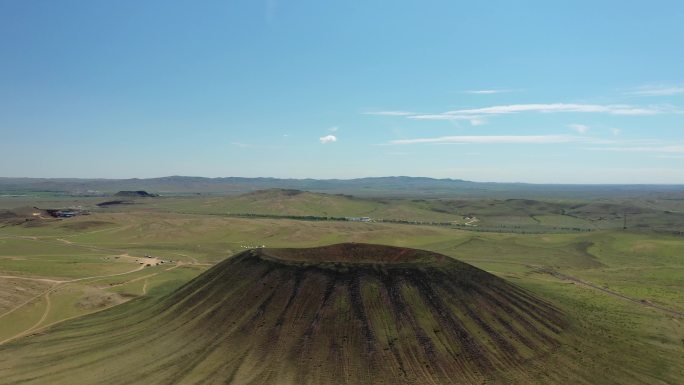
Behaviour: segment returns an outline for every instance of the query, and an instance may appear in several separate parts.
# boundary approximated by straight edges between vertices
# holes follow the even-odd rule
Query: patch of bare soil
[[[88,290],[88,291],[84,296],[80,298],[76,304],[79,307],[83,309],[91,310],[109,307],[115,305],[125,302],[127,298],[117,293],[112,293],[99,290],[93,288]]]

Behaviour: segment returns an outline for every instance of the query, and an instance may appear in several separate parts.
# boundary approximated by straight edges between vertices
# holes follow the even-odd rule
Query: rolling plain
[[[676,384],[684,382],[684,246],[681,200],[641,198],[588,200],[487,198],[447,199],[367,198],[286,190],[261,190],[237,196],[171,196],[133,199],[112,205],[96,206],[111,198],[63,196],[17,196],[0,198],[0,294],[0,383],[73,384],[76,377],[83,383],[358,383],[373,377],[368,365],[380,365],[395,353],[408,366],[391,373],[406,383],[491,383]],[[282,248],[305,248],[348,243],[385,245],[423,250],[461,262],[483,275],[476,285],[491,281],[512,289],[492,289],[483,285],[472,293],[457,284],[447,287],[442,282],[459,282],[452,276],[433,282],[436,272],[423,267],[401,278],[359,272],[360,282],[333,285],[336,300],[340,313],[324,313],[317,319],[313,310],[325,295],[325,282],[331,270],[348,269],[328,259],[315,261],[316,272],[282,263],[263,284],[277,289],[250,294],[269,258],[250,266],[250,253],[265,253],[283,259]],[[464,363],[466,377],[454,376],[443,363],[443,352],[435,342],[448,323],[435,318],[438,306],[448,306],[477,346],[491,354],[464,356],[464,362],[487,362],[498,369],[490,371]],[[307,346],[300,342],[307,329],[298,321],[323,319],[330,330]],[[35,208],[84,206],[90,214],[61,219],[49,218]],[[356,357],[335,367],[323,352],[334,352],[333,341],[352,348],[340,357]],[[501,297],[505,292],[533,298],[519,321],[510,320],[516,313],[511,304],[523,297]],[[353,320],[339,320],[333,315],[360,312],[370,320],[366,329]],[[429,351],[441,370],[421,368],[415,357],[427,357]],[[306,361],[280,359],[291,354],[294,348],[308,353]],[[355,350],[366,342],[352,340],[363,333],[374,336],[367,350]],[[425,276],[435,293],[427,296],[416,276]],[[405,333],[412,321],[422,325],[414,328],[415,344]],[[403,300],[392,297],[391,285],[399,285]],[[384,308],[372,303],[379,298],[396,307]],[[196,353],[210,346],[215,350],[199,359]],[[281,325],[288,328],[281,338],[273,335]],[[174,304],[192,302],[193,306],[182,309]],[[345,325],[356,325],[346,332],[338,332]],[[307,271],[300,282],[292,278]],[[355,289],[363,299],[353,301]],[[316,357],[328,365],[315,366]],[[389,344],[399,337],[404,345]],[[263,304],[270,295],[279,299]],[[343,372],[330,373],[332,366]]]

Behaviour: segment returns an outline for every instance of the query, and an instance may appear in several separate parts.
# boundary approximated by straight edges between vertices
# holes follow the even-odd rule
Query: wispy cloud
[[[626,91],[626,95],[651,97],[656,96],[668,96],[679,95],[684,94],[684,86],[653,85],[648,85],[646,86],[641,86],[627,92]]]
[[[444,114],[427,114],[423,115],[415,115],[407,116],[408,119],[419,120],[432,120],[455,121],[466,121],[470,122],[473,126],[477,126],[485,124],[486,122],[484,118],[480,116],[474,115],[466,115]]]
[[[614,136],[617,136],[621,134],[622,130],[618,128],[612,128],[611,131]]]
[[[661,146],[623,146],[601,147],[588,147],[587,150],[600,151],[623,152],[640,152],[663,153],[684,153],[684,145],[663,145]]]
[[[522,104],[500,105],[478,108],[453,110],[439,113],[417,113],[406,111],[399,111],[395,110],[364,112],[365,115],[394,116],[415,120],[456,121],[468,121],[474,126],[485,124],[487,116],[505,115],[523,113],[600,113],[612,115],[654,115],[668,113],[680,113],[681,110],[668,106],[639,106],[623,104],[588,104],[566,103],[538,103],[534,104]],[[573,127],[576,131],[581,132],[578,127]]]
[[[319,138],[319,139],[322,144],[326,144],[335,142],[339,139],[334,135],[328,135],[324,136]]]
[[[582,124],[569,124],[568,127],[577,132],[581,134],[584,134],[588,132],[590,128],[589,127],[589,126]]]
[[[337,132],[339,129],[339,127],[335,126],[334,127],[330,127],[328,130],[328,131],[333,132]]]
[[[667,112],[669,110],[662,107],[644,107],[628,105],[609,105],[587,104],[557,103],[551,103],[549,104],[525,104],[503,105],[472,109],[464,109],[445,112],[443,115],[465,115],[469,114],[476,115],[493,115],[510,114],[526,112],[553,113],[568,112],[591,113],[605,113],[615,115],[652,115]]]
[[[479,95],[487,95],[504,93],[513,92],[513,90],[507,89],[483,89],[479,90],[469,90],[463,91],[463,93]]]
[[[588,140],[583,137],[564,135],[484,135],[480,136],[446,136],[430,138],[421,138],[393,140],[387,144],[396,145],[425,144],[550,144],[559,143],[582,142]]]
[[[242,148],[251,148],[252,146],[252,145],[240,142],[232,142],[231,145]]]
[[[408,119],[421,120],[447,120],[451,121],[460,120],[469,120],[475,117],[471,115],[465,115],[443,114],[424,114],[422,115],[414,115],[408,116]]]

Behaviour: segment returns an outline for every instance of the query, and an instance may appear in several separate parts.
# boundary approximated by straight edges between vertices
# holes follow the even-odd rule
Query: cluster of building
[[[345,217],[345,220],[355,222],[371,222],[372,219],[369,217]]]
[[[248,249],[253,249],[264,248],[267,246],[263,245],[250,246],[248,245],[242,245],[241,248]]]
[[[81,215],[90,215],[89,211],[83,209],[79,207],[75,208],[61,209],[46,209],[45,211],[51,216],[57,218],[70,218]]]

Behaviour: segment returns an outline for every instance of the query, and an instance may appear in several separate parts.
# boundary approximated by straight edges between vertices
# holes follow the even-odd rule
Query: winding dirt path
[[[27,305],[32,302],[41,297],[45,295],[55,288],[56,285],[49,288],[43,292],[27,300],[11,309],[4,313],[0,315],[0,319]]]
[[[85,314],[78,315],[55,321],[49,324],[41,326],[42,323],[46,320],[50,310],[51,310],[51,304],[49,294],[58,288],[60,284],[56,284],[45,292],[38,295],[32,298],[21,305],[6,313],[0,316],[1,318],[15,310],[28,304],[41,296],[45,296],[46,300],[46,308],[40,320],[29,328],[4,340],[0,341],[0,345],[2,345],[13,340],[45,329],[56,324],[85,315]],[[160,272],[137,278],[127,281],[123,284],[137,281],[141,279],[145,279],[142,291],[143,296],[147,294],[148,278],[167,271],[173,270],[184,265],[185,263],[179,261],[178,263]],[[92,277],[87,277],[69,281],[62,281],[59,283],[69,283],[83,280],[97,278],[105,278],[127,274],[141,270],[144,266],[128,272],[115,274],[106,276]],[[117,305],[113,305],[105,308],[108,308]]]
[[[107,278],[124,275],[130,274],[144,269],[146,265],[141,265],[135,269],[128,271],[125,272],[106,275],[94,276],[84,277],[70,280],[59,282],[62,283],[72,283],[77,282],[94,279],[100,279]]]
[[[548,274],[561,280],[569,281],[574,283],[600,291],[607,294],[639,305],[645,307],[652,308],[676,317],[684,318],[684,312],[683,312],[665,307],[644,299],[640,299],[628,296],[624,294],[614,291],[593,283],[571,276],[559,272],[550,268],[541,268],[536,270],[539,272]]]
[[[46,325],[42,325],[48,317],[52,307],[50,296],[51,293],[66,284],[103,279],[131,274],[142,270],[147,267],[143,264],[131,270],[119,273],[83,277],[72,279],[63,280],[44,278],[15,276],[9,275],[1,275],[0,278],[9,279],[29,280],[43,282],[51,284],[49,288],[0,315],[1,319],[30,304],[43,296],[46,302],[46,306],[40,319],[34,324],[28,328],[10,337],[0,341],[0,346],[13,340],[47,328],[55,324],[74,318],[82,316],[80,315],[59,320]],[[93,251],[97,251],[111,253],[121,256],[130,257],[127,252],[122,254],[122,250],[110,249],[96,246],[79,244],[63,238],[51,238],[50,240],[37,237],[5,235],[0,238],[12,238],[44,243],[54,245],[56,242]],[[187,264],[194,265],[203,265],[195,258],[191,256],[179,253],[173,253],[191,259],[190,263],[181,261],[177,261],[174,265],[158,272],[129,280],[124,283],[134,282],[145,279],[141,294],[146,295],[148,291],[149,278],[164,272],[172,270]],[[104,229],[93,232],[105,231],[110,229]]]
[[[99,251],[109,253],[121,253],[122,250],[112,249],[100,247],[99,246],[87,245],[72,242],[62,238],[50,237],[49,236],[43,237],[27,236],[5,235],[4,238],[13,239],[17,239],[28,240],[36,242],[44,243],[52,245],[59,244],[67,245],[72,247],[76,247],[93,251]]]
[[[41,317],[32,327],[28,329],[28,330],[24,332],[27,333],[37,328],[46,320],[49,313],[51,309],[51,304],[50,295],[51,291],[49,291],[45,293],[44,298],[45,296],[46,305],[43,313]]]
[[[124,275],[139,271],[146,267],[142,265],[134,269],[129,271],[118,273],[111,274],[107,275],[93,276],[84,277],[68,280],[59,280],[44,278],[24,277],[20,276],[0,275],[0,278],[9,279],[29,280],[36,281],[51,283],[56,284],[61,284],[78,282],[86,280],[95,279],[107,278],[122,275]],[[1,317],[4,315],[0,315],[0,319]]]
[[[50,293],[56,289],[56,285],[37,297],[44,296],[45,298],[46,304],[45,308],[41,317],[37,322],[27,329],[16,334],[1,341],[0,340],[0,345],[15,339],[26,335],[39,328],[42,323],[46,320],[51,310],[51,306]],[[33,299],[23,304],[30,303]],[[3,315],[3,316],[9,314],[9,312]]]
[[[199,264],[199,262],[196,258],[189,255],[184,254],[175,252],[170,253],[176,255],[177,255],[189,258],[192,262],[191,263],[195,264]]]
[[[0,275],[0,279],[14,279],[27,280],[43,282],[52,283],[61,283],[66,282],[68,281],[61,280],[57,280],[45,278],[24,277],[20,276]]]
[[[50,294],[63,284],[66,284],[95,279],[101,279],[130,274],[141,270],[146,267],[141,266],[129,271],[107,275],[84,277],[71,280],[59,281],[55,281],[54,285],[39,295],[33,297],[5,313],[0,316],[2,318],[31,303],[41,297],[45,297],[46,303],[46,307],[39,321],[30,327],[0,342],[0,346],[10,341],[24,336],[39,329],[41,325],[47,318],[51,309],[51,305]],[[49,326],[67,320],[59,320],[48,325],[43,326],[41,330]],[[19,277],[14,277],[8,276],[12,278],[21,278]],[[177,267],[175,266],[167,270]]]

